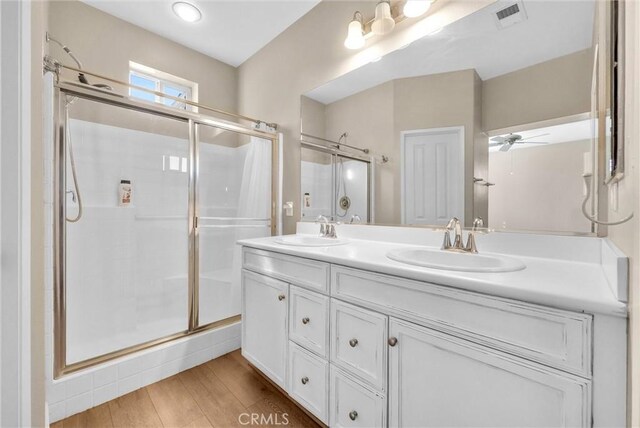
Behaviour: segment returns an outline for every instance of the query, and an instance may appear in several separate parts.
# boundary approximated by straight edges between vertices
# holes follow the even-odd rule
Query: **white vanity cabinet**
[[[243,270],[242,275],[242,355],[280,387],[284,388],[285,384],[288,337],[288,284],[278,280]]]
[[[389,379],[389,425],[395,427],[440,427],[444,426],[467,427],[590,427],[590,381],[503,354],[452,336],[392,318],[390,322]]]
[[[511,427],[516,426],[565,427],[616,426],[624,419],[624,403],[617,403],[624,381],[603,375],[595,382],[596,366],[603,373],[616,368],[617,357],[595,361],[594,355],[604,355],[606,346],[595,351],[594,331],[606,327],[608,321],[594,325],[594,315],[551,308],[328,263],[259,249],[243,247],[243,353],[252,364],[284,389],[288,395],[324,423],[338,427]]]

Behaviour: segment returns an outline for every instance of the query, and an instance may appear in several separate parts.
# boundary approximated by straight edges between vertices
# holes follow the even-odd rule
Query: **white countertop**
[[[276,237],[270,237],[237,241],[239,245],[322,261],[344,266],[473,291],[485,294],[528,302],[561,309],[623,317],[627,316],[627,305],[617,300],[608,283],[602,264],[598,263],[507,254],[519,259],[526,264],[526,269],[517,272],[496,273],[457,272],[414,266],[394,261],[385,256],[389,251],[404,248],[421,248],[437,249],[437,247],[349,238],[349,244],[329,247],[296,247],[276,242]]]

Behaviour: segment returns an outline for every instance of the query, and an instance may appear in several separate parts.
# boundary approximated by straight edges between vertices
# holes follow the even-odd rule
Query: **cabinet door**
[[[586,427],[590,425],[590,408],[591,386],[588,380],[502,354],[472,343],[402,321],[391,319],[389,333],[389,426],[418,427]]]
[[[285,388],[285,379],[287,354],[288,284],[274,279],[243,270],[242,281],[242,355],[272,380],[281,387]]]

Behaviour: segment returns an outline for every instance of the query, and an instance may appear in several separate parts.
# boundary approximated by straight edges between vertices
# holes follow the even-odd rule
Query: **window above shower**
[[[191,101],[198,102],[198,84],[183,78],[131,61],[129,63],[129,83],[133,85],[153,91],[162,93],[175,98],[179,98]],[[134,98],[146,101],[160,103],[166,106],[187,110],[197,111],[197,107],[191,106],[171,98],[167,98],[139,89],[133,88],[129,88],[129,95]]]

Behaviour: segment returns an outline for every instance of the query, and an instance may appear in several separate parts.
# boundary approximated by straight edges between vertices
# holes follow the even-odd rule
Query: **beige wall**
[[[479,132],[478,123],[479,112],[475,108],[479,104],[478,77],[472,69],[456,72],[402,79],[390,81],[326,105],[324,111],[303,98],[303,125],[309,127],[308,123],[317,122],[318,118],[311,118],[313,114],[324,114],[326,137],[335,141],[344,131],[349,134],[348,143],[357,147],[368,148],[373,156],[387,155],[389,163],[376,165],[375,183],[375,222],[381,224],[401,224],[401,131],[442,127],[465,126],[465,174],[467,178],[465,190],[465,218],[470,225],[474,216],[473,189],[472,180],[474,168],[474,140]],[[486,170],[486,152],[484,158]]]
[[[45,31],[49,6],[49,2],[31,2],[31,59],[32,63],[31,74],[31,166],[31,297],[31,426],[45,426],[45,279],[44,261],[45,235],[45,217],[43,207],[44,196],[43,151],[43,98],[42,59],[46,51],[45,40]]]
[[[48,30],[52,35],[70,48],[83,63],[85,69],[128,82],[129,60],[199,83],[199,103],[234,112],[237,108],[237,69],[205,55],[197,52],[105,13],[76,0],[69,1],[51,1],[50,8]],[[56,45],[50,44],[50,53],[65,64],[73,65],[73,61]]]
[[[336,140],[344,132],[349,132],[349,144],[369,148],[374,155],[386,154],[390,159],[389,163],[377,166],[375,181],[376,222],[394,224],[401,223],[400,133],[406,130],[456,126],[465,126],[465,218],[468,226],[476,216],[488,219],[488,187],[474,184],[471,177],[488,178],[488,142],[483,126],[510,127],[589,111],[591,70],[585,60],[591,61],[591,49],[573,54],[483,82],[474,70],[468,70],[395,80],[374,87],[325,106],[306,97],[302,97],[302,116],[304,132]],[[513,222],[509,229],[537,229],[534,218],[528,227],[524,221]],[[546,83],[552,79],[551,88],[563,81],[566,87],[563,93],[549,91]],[[524,80],[529,94],[536,94],[535,102],[522,101]],[[564,229],[551,226],[550,230],[563,231],[585,230],[566,224]],[[581,198],[582,193],[579,188],[575,196]],[[574,80],[566,75],[581,76]],[[556,75],[559,69],[564,70],[564,74]],[[325,130],[320,124],[325,117]]]
[[[394,82],[388,82],[330,104],[326,106],[325,117],[326,134],[329,139],[336,140],[344,132],[349,133],[347,143],[357,147],[368,148],[372,155],[387,154],[390,158],[390,162],[384,165],[377,165],[374,180],[375,199],[374,216],[376,223],[399,223],[399,207],[395,206],[395,199],[399,200],[396,170],[399,166],[399,159],[388,151],[396,145],[393,127],[394,107],[393,99],[394,89]]]
[[[397,80],[394,101],[395,108],[394,123],[395,135],[398,141],[394,155],[396,159],[400,159],[400,151],[399,134],[405,130],[434,128],[441,127],[465,126],[465,163],[464,167],[465,175],[464,193],[465,207],[465,222],[467,227],[472,224],[474,216],[474,195],[473,191],[474,161],[475,150],[474,146],[475,136],[480,130],[476,128],[476,97],[478,93],[476,89],[476,79],[477,75],[473,69]],[[400,173],[398,169],[397,177],[399,193]],[[400,199],[399,194],[396,200],[399,208]]]
[[[121,20],[76,0],[52,1],[48,17],[48,30],[52,36],[68,46],[82,62],[85,69],[127,82],[130,60],[194,82],[198,84],[198,99],[200,103],[232,112],[237,111],[237,69]],[[151,115],[129,111],[85,100],[77,100],[70,108],[70,117],[88,121],[188,139],[188,128],[186,123],[167,119],[159,119]],[[235,147],[239,145],[239,137],[228,132],[213,134],[209,132],[209,141],[221,145]],[[71,59],[58,45],[52,43],[48,45],[51,55],[65,64],[75,65]],[[118,92],[126,94],[129,89],[107,81]],[[75,80],[75,73],[66,72],[63,77]],[[87,76],[91,83],[97,83],[99,79]],[[97,37],[88,37],[94,33]],[[230,117],[221,116],[224,120]]]
[[[489,227],[497,230],[505,228],[509,229],[562,232],[571,231],[586,233],[591,231],[591,223],[580,214],[583,197],[583,155],[591,150],[591,140],[573,142],[513,149],[507,152],[494,151],[489,154],[489,181],[495,184],[491,189],[491,197],[489,203]]]
[[[300,155],[299,144],[300,116],[300,95],[328,81],[367,63],[367,55],[381,55],[405,45],[412,40],[410,28],[416,21],[408,20],[399,24],[390,36],[369,40],[369,48],[359,52],[350,51],[343,46],[347,25],[355,10],[373,11],[375,1],[323,1],[239,67],[239,107],[240,113],[277,122],[284,135],[284,178],[283,201],[294,201],[294,217],[284,217],[284,233],[295,232],[295,224],[300,217]],[[494,0],[484,0],[473,2],[442,0],[433,5],[431,17],[438,20],[441,26],[471,14]],[[372,18],[365,13],[365,19]]]
[[[630,257],[629,302],[629,371],[629,426],[640,427],[640,261],[640,232],[639,228],[640,214],[640,178],[638,174],[638,162],[640,137],[640,2],[625,2],[626,12],[626,57],[625,72],[626,76],[625,119],[625,177],[617,186],[619,204],[615,211],[611,206],[607,214],[610,221],[617,220],[634,211],[634,218],[625,224],[608,228],[609,237],[622,251]]]
[[[542,63],[484,81],[482,98],[483,108],[483,129],[487,131],[500,129],[512,126],[536,122],[588,112],[591,110],[591,84],[593,68],[593,49],[589,49]]]

